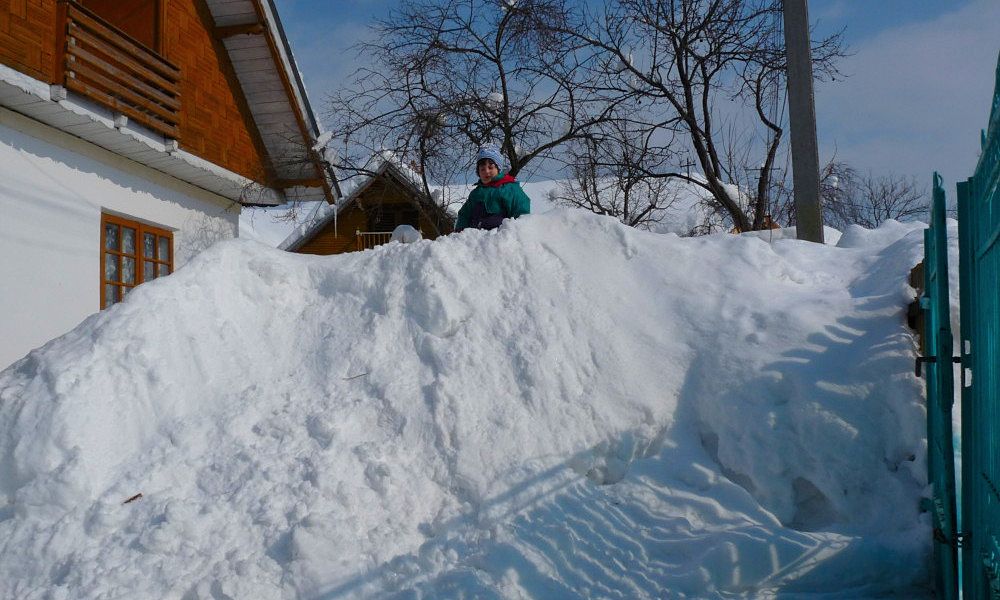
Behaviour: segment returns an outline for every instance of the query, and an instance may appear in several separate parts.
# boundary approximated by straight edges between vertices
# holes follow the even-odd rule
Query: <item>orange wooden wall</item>
[[[332,221],[295,252],[304,254],[327,255],[344,253],[353,251],[357,249],[357,243],[355,234],[357,230],[365,231],[367,227],[367,216],[355,203],[338,215],[336,233]]]
[[[56,5],[54,0],[0,0],[0,63],[40,80],[50,83],[54,75],[54,57],[56,46]]]
[[[150,49],[160,51],[158,45],[159,12],[161,0],[131,0],[127,2],[120,0],[82,0],[83,6],[95,12],[127,34]]]
[[[180,68],[182,80],[181,89],[180,147],[204,159],[247,177],[262,182],[266,181],[266,155],[223,45],[212,36],[213,20],[203,0],[162,0],[164,18],[160,54]],[[56,23],[56,0],[0,0],[0,63],[47,83],[62,83],[55,81]],[[100,4],[103,0],[84,4],[92,9],[103,10]]]

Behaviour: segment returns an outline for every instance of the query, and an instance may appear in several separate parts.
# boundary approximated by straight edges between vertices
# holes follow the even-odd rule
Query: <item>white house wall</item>
[[[216,241],[238,236],[239,206],[229,200],[173,178],[0,107],[0,303],[0,370],[51,339],[64,333],[100,308],[100,248],[101,212],[105,212],[151,224],[174,232],[174,269]]]

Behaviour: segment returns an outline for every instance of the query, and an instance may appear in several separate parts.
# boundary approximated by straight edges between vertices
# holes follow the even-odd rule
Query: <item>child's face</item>
[[[499,174],[499,168],[492,160],[486,159],[481,159],[477,165],[477,173],[482,183],[485,184],[489,182]]]

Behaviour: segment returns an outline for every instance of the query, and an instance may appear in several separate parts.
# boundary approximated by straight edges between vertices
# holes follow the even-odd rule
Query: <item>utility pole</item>
[[[787,78],[791,135],[794,198],[798,239],[824,243],[821,200],[819,192],[819,167],[810,37],[807,0],[783,0],[784,31],[787,56]]]

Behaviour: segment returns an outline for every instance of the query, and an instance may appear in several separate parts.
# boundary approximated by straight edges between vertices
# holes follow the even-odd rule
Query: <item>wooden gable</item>
[[[204,0],[215,21],[215,34],[225,47],[262,139],[272,158],[270,166],[276,186],[284,189],[297,188],[296,200],[324,199],[322,188],[329,185],[319,167],[320,163],[311,143],[303,144],[303,140],[310,140],[318,129],[276,12],[272,0]],[[320,194],[308,194],[309,189],[319,190]],[[332,202],[332,195],[326,194],[326,199]]]
[[[388,241],[388,234],[399,224],[410,224],[419,229],[425,239],[433,239],[452,232],[454,224],[451,218],[442,210],[416,192],[391,171],[382,171],[371,179],[361,191],[338,211],[336,220],[331,219],[308,234],[289,250],[305,254],[330,255],[365,249]]]

